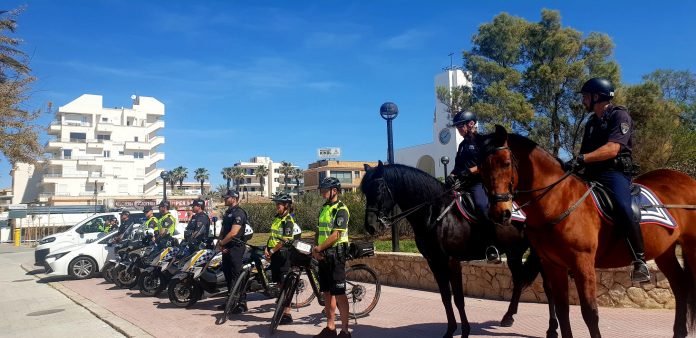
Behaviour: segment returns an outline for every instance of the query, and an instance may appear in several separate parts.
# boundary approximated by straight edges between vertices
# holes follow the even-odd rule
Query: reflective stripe
[[[349,211],[343,202],[339,201],[332,205],[325,205],[322,210],[320,216],[318,230],[319,231],[318,244],[321,245],[331,234],[335,230],[342,232],[339,238],[332,246],[336,246],[342,243],[349,243],[347,224],[345,229],[334,229],[333,225],[335,221],[335,217],[339,210],[345,210],[349,217]]]
[[[281,226],[283,222],[291,222],[294,226],[295,222],[293,218],[289,213],[282,218],[276,217],[273,222],[271,226],[271,232],[267,244],[268,249],[274,248],[281,240],[287,240],[292,239],[292,236],[283,236],[283,234]]]

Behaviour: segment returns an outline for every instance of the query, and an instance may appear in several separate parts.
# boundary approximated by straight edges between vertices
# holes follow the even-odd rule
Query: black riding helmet
[[[615,89],[612,83],[608,79],[596,77],[589,80],[584,83],[579,93],[598,94],[600,97],[600,101],[604,100],[608,101],[613,99],[614,95]]]
[[[320,189],[325,189],[336,188],[340,190],[341,186],[340,182],[337,178],[333,177],[325,177],[321,182],[319,186]]]
[[[276,194],[272,199],[273,202],[290,203],[292,203],[292,198],[289,194],[280,192],[282,193],[280,193]]]
[[[461,126],[466,124],[471,121],[477,122],[477,116],[474,112],[466,111],[462,111],[457,113],[454,117],[450,126],[455,127]]]

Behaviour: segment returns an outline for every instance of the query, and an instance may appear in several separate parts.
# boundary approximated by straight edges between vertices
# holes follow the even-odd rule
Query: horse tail
[[[522,284],[522,288],[526,288],[532,284],[541,271],[542,268],[540,259],[538,255],[534,249],[530,247],[530,253],[527,258],[522,268],[522,275],[520,281]]]

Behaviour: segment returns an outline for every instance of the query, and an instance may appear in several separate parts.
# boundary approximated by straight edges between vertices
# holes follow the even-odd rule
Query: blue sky
[[[105,107],[131,106],[130,95],[154,96],[166,104],[165,160],[160,166],[167,169],[182,165],[192,170],[202,166],[210,171],[213,184],[222,184],[221,168],[257,155],[292,162],[304,168],[316,159],[316,148],[331,146],[341,147],[343,160],[374,160],[386,158],[385,124],[377,112],[384,101],[397,102],[401,113],[394,122],[394,143],[396,148],[431,142],[434,99],[433,78],[450,62],[449,53],[455,53],[455,64],[461,64],[461,51],[471,49],[471,38],[480,24],[488,22],[502,11],[538,22],[542,8],[559,9],[565,25],[586,33],[597,31],[609,34],[616,44],[615,58],[621,66],[623,82],[638,83],[642,75],[659,68],[696,70],[696,26],[693,22],[696,4],[687,1],[405,1],[31,1],[4,0],[0,10],[26,5],[16,36],[26,41],[22,48],[31,55],[31,67],[37,79],[27,108],[41,108],[51,101],[57,108],[85,93],[104,95]],[[0,156],[0,188],[11,185],[8,162]],[[53,116],[46,113],[38,122],[47,126]]]

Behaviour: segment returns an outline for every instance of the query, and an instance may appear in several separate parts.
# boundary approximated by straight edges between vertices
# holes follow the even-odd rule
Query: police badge
[[[626,134],[629,130],[629,124],[625,122],[624,122],[620,124],[621,132],[622,134]]]

